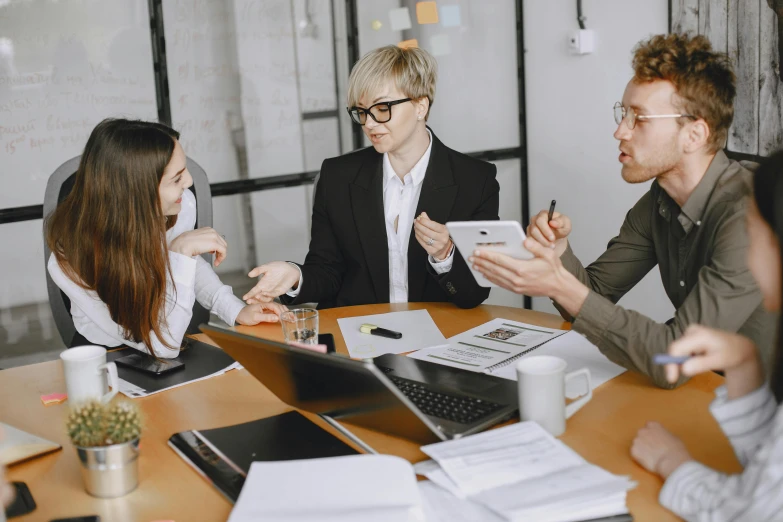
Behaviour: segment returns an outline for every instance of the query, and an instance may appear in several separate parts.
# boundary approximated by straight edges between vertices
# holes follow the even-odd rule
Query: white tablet
[[[478,284],[484,287],[491,287],[498,286],[488,280],[479,272],[472,269],[472,265],[468,260],[475,250],[479,249],[502,253],[518,259],[531,259],[535,256],[522,246],[526,236],[519,222],[515,221],[464,221],[460,222],[447,222],[446,226],[454,243],[471,270]]]

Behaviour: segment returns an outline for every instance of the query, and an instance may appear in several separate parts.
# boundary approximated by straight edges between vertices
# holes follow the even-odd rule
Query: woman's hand
[[[727,398],[732,399],[740,397],[757,389],[763,384],[764,378],[755,344],[750,340],[738,334],[721,331],[697,325],[691,325],[686,330],[683,336],[670,345],[669,354],[675,356],[691,356],[682,365],[668,364],[665,369],[667,378],[672,383],[677,381],[680,375],[691,376],[714,370],[724,370],[726,378]]]
[[[266,303],[298,286],[300,275],[299,269],[287,262],[281,261],[275,261],[260,266],[252,270],[248,275],[250,277],[256,277],[261,276],[257,284],[241,298],[249,304],[260,303]]]
[[[168,249],[175,252],[191,257],[207,253],[215,253],[215,264],[216,268],[225,258],[227,253],[227,244],[224,237],[219,234],[212,227],[204,227],[195,230],[184,232],[178,236],[169,244]]]
[[[446,226],[438,223],[429,219],[426,212],[422,212],[414,221],[414,233],[417,240],[427,253],[433,257],[438,262],[445,260],[451,251],[453,245]]]
[[[239,313],[236,318],[237,323],[243,325],[255,325],[264,322],[270,323],[279,322],[281,314],[288,311],[287,306],[272,302],[264,303],[250,304],[244,307]]]
[[[681,465],[686,462],[693,460],[682,441],[656,422],[650,422],[639,431],[632,444],[631,455],[642,467],[661,476],[665,479]]]

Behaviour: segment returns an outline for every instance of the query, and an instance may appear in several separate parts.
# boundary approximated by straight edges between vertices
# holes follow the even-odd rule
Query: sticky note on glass
[[[410,29],[412,26],[409,10],[406,6],[405,8],[400,8],[389,10],[390,26],[393,31],[397,31]]]
[[[438,34],[440,35],[435,35],[430,38],[430,51],[433,56],[441,56],[451,54],[451,50],[450,41],[449,35],[445,34]]]
[[[417,39],[409,39],[411,40],[406,40],[401,42],[397,44],[397,46],[403,49],[410,48],[416,48],[418,47],[418,43]]]
[[[43,395],[40,396],[41,400],[44,405],[57,404],[64,402],[67,398],[67,394],[59,393],[51,393],[53,394]]]
[[[459,5],[441,5],[439,10],[440,22],[443,27],[456,27],[461,26],[461,13]]]
[[[434,24],[438,23],[438,15],[437,6],[435,1],[425,1],[416,3],[416,11],[417,19],[419,24]]]
[[[374,20],[371,24],[372,29],[377,31],[381,29],[383,26],[382,22],[379,20]]]

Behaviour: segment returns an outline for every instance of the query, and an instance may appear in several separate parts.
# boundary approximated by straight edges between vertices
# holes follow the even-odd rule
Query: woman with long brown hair
[[[73,190],[45,221],[46,239],[52,252],[47,268],[53,280],[70,299],[73,322],[77,332],[71,345],[96,344],[110,347],[124,344],[163,358],[176,357],[190,320],[195,299],[230,325],[277,321],[285,307],[274,303],[246,305],[233,294],[231,288],[223,284],[200,254],[215,252],[215,267],[225,259],[227,246],[223,237],[210,227],[194,230],[196,211],[195,196],[187,189],[193,184],[177,132],[162,124],[121,119],[107,119],[98,124],[89,137],[76,174]]]

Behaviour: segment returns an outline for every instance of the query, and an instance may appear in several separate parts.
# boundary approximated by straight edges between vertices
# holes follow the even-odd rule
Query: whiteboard
[[[0,208],[41,204],[43,200],[46,182],[50,174],[63,162],[81,153],[91,130],[102,119],[113,115],[156,120],[157,112],[147,0],[86,0],[74,2],[6,0],[0,3],[0,166]],[[2,279],[0,286],[0,308],[23,302],[46,300],[41,221],[0,226],[0,243],[10,246],[0,258],[0,273],[13,275]]]

